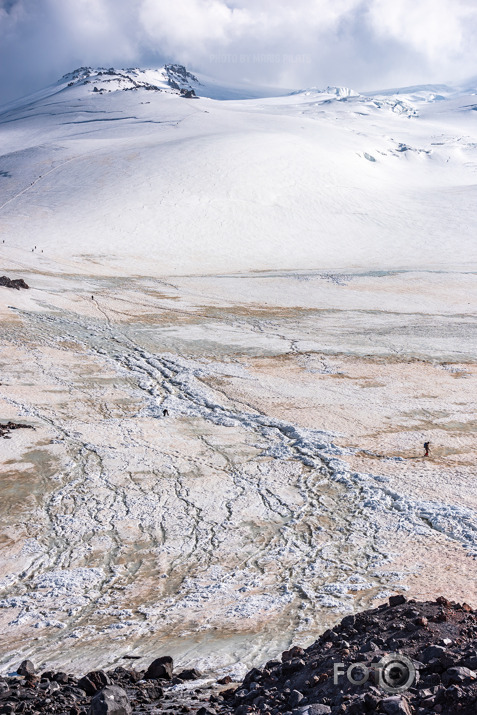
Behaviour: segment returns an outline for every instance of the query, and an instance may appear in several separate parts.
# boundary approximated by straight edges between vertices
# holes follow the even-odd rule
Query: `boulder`
[[[283,652],[281,658],[283,663],[291,660],[295,658],[300,658],[304,655],[304,651],[301,647],[293,646],[292,648]]]
[[[164,694],[163,688],[155,681],[148,681],[142,688],[142,692],[152,701],[158,700],[162,698]]]
[[[407,600],[401,593],[400,595],[396,595],[392,596],[389,597],[389,606],[393,607],[399,605],[403,604],[407,602]]]
[[[33,664],[30,660],[24,660],[20,665],[17,670],[17,673],[22,676],[31,676],[35,675],[35,668]]]
[[[149,666],[144,676],[145,680],[160,679],[171,680],[173,673],[173,659],[169,656],[163,656],[153,661]]]
[[[472,670],[477,670],[477,655],[471,655],[464,660],[463,663],[464,666]]]
[[[295,707],[299,705],[304,698],[304,696],[301,692],[297,690],[293,690],[290,694],[288,702],[291,707]]]
[[[476,672],[465,667],[451,667],[442,674],[442,682],[446,687],[450,685],[455,684],[469,683],[477,678]]]
[[[292,660],[286,661],[282,664],[281,668],[283,675],[288,676],[301,670],[305,667],[305,661],[300,658],[293,658]]]
[[[41,674],[41,679],[53,680],[55,675],[55,672],[53,671],[46,671]]]
[[[202,673],[193,667],[192,669],[187,669],[180,672],[177,677],[184,681],[196,680],[202,677]]]
[[[414,622],[416,626],[426,628],[428,625],[428,619],[425,617],[417,617],[414,621]]]
[[[446,649],[444,647],[437,645],[432,645],[425,648],[421,654],[420,659],[422,663],[427,664],[432,660],[437,658],[438,659],[446,653]]]
[[[242,684],[246,687],[251,683],[260,680],[262,676],[262,671],[257,668],[252,668],[246,675]]]
[[[321,704],[313,704],[305,706],[292,710],[293,715],[329,715],[331,712],[331,707],[327,705]]]
[[[353,615],[349,615],[342,619],[341,624],[343,628],[348,628],[354,626],[354,625],[356,621],[356,617]]]
[[[400,696],[394,696],[383,699],[380,704],[382,711],[388,715],[412,715],[409,705],[406,699]]]
[[[78,681],[78,687],[85,691],[88,696],[93,696],[105,687],[111,685],[111,681],[104,671],[99,670],[90,672]]]
[[[91,702],[89,711],[89,715],[131,715],[133,711],[126,692],[118,686],[108,685],[95,695]]]
[[[17,289],[18,291],[20,288],[27,289],[30,288],[23,279],[11,279],[6,276],[0,276],[0,286]]]

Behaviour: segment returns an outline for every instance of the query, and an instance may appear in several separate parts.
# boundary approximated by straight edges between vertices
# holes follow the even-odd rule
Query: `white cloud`
[[[376,33],[401,41],[403,45],[408,45],[431,62],[445,63],[469,49],[468,43],[476,29],[477,13],[477,4],[472,0],[472,3],[460,0],[380,0],[374,0],[370,3],[369,14]]]
[[[413,83],[423,81],[443,81],[477,74],[477,0],[293,0],[135,0],[0,0],[0,86],[3,100],[53,80],[78,65],[103,65],[158,64],[164,60],[186,62],[194,69],[234,79],[248,78],[263,83],[287,83],[289,87],[332,83],[347,84],[362,89],[390,83]],[[233,62],[239,56],[246,59],[241,62]]]

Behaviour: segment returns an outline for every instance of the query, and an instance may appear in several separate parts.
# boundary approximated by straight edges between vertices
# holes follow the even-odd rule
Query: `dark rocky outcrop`
[[[19,290],[21,289],[29,289],[28,284],[22,279],[12,279],[5,276],[0,276],[0,286],[2,286]]]
[[[23,429],[34,429],[33,425],[27,425],[14,422],[10,421],[5,424],[0,424],[0,437],[8,438],[8,436],[12,430]],[[20,675],[24,675],[26,673],[21,673],[18,671]],[[31,661],[24,661],[24,663],[28,663]],[[23,662],[22,664],[20,667],[23,667]]]

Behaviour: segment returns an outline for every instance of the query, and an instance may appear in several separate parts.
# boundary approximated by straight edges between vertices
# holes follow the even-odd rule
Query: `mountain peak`
[[[84,85],[92,85],[91,91],[100,93],[118,91],[145,89],[145,90],[175,93],[190,97],[196,96],[195,90],[200,84],[199,80],[182,65],[178,64],[168,64],[161,68],[151,69],[130,68],[126,69],[104,68],[80,67],[71,72],[66,74],[60,79],[59,84],[65,84],[69,87]]]
[[[325,95],[337,100],[345,100],[349,98],[356,98],[361,96],[358,92],[348,87],[328,86],[325,90],[317,87],[310,87],[305,89],[295,90],[290,94],[321,95],[319,96]]]

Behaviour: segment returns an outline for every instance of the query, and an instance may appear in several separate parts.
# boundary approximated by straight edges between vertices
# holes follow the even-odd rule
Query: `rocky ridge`
[[[93,671],[80,678],[63,672],[44,672],[39,675],[30,661],[23,661],[15,676],[0,678],[0,715],[15,713],[54,713],[60,715],[118,715],[184,713],[195,715],[247,715],[251,713],[269,713],[273,715],[324,715],[380,713],[391,715],[427,715],[431,713],[470,715],[477,711],[477,613],[469,605],[450,602],[442,596],[434,602],[407,601],[403,596],[395,596],[378,608],[346,617],[306,649],[296,646],[282,653],[280,659],[267,662],[263,668],[253,668],[238,686],[227,677],[217,681],[205,678],[195,669],[183,670],[174,674],[172,657],[164,656],[153,661],[145,672],[120,666],[108,671]],[[345,674],[353,663],[350,672],[354,681],[364,680],[362,684],[352,683]]]
[[[27,283],[22,279],[12,279],[6,276],[0,276],[0,286],[5,287],[12,288],[17,290],[24,289],[28,289],[29,287]]]

